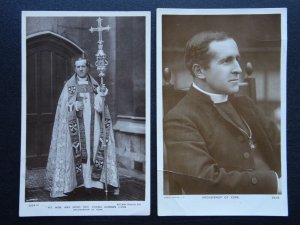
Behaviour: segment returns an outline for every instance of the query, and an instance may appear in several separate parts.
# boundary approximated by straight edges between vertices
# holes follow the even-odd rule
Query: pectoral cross
[[[249,140],[249,146],[252,151],[256,149],[256,145],[251,137]]]

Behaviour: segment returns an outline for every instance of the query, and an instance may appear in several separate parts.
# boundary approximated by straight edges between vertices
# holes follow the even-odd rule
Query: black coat
[[[268,164],[268,169],[255,168],[253,151],[249,147],[248,137],[237,128],[229,116],[220,110],[218,104],[214,104],[209,97],[203,94],[192,87],[185,97],[166,115],[164,122],[164,140],[166,144],[167,152],[167,171],[169,176],[172,181],[180,185],[185,194],[266,194],[277,193],[277,179],[276,172],[280,177],[280,134],[275,124],[266,118],[253,102],[247,97],[230,97],[229,100],[233,106],[249,125],[256,141],[256,149],[267,166]]]

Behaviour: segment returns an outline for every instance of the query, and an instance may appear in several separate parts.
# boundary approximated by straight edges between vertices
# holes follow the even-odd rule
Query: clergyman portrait
[[[76,16],[70,12],[66,17],[63,13],[54,13],[49,16],[38,16],[28,13],[23,18],[25,32],[23,36],[26,54],[23,58],[26,69],[23,76],[26,81],[23,85],[23,92],[26,97],[26,111],[23,116],[26,121],[26,134],[23,138],[24,148],[22,152],[24,158],[23,173],[25,177],[24,181],[24,191],[19,200],[25,203],[40,202],[116,201],[140,201],[145,202],[148,197],[147,179],[149,171],[146,161],[148,153],[146,140],[148,135],[146,125],[147,117],[146,88],[147,48],[147,18],[144,14],[136,16],[128,14],[119,17],[107,14],[94,13],[90,16]]]
[[[282,103],[285,73],[282,46],[287,39],[283,39],[282,14],[278,13],[239,14],[238,10],[222,15],[221,11],[203,15],[197,15],[194,10],[190,15],[182,10],[183,14],[171,12],[164,14],[162,8],[161,21],[161,53],[157,70],[161,73],[160,80],[162,113],[158,117],[162,131],[158,144],[163,151],[158,153],[163,159],[162,169],[163,185],[162,196],[171,198],[180,195],[186,196],[205,195],[282,195],[282,186],[286,187],[286,182],[283,178],[282,169],[286,167],[281,155],[285,155],[285,141],[281,139],[285,134],[284,116],[279,112],[286,109]]]

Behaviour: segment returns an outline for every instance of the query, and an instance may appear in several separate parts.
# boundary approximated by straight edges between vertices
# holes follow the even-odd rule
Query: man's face
[[[75,62],[75,71],[80,78],[85,78],[87,76],[88,70],[86,63],[87,65],[87,61],[85,60],[79,60]]]
[[[242,71],[239,64],[239,59],[240,57],[238,48],[236,42],[232,39],[227,39],[220,41],[214,41],[210,43],[209,48],[209,52],[212,56],[208,69],[203,69],[203,73],[206,79],[206,91],[213,93],[220,94],[231,94],[239,92],[239,76]]]

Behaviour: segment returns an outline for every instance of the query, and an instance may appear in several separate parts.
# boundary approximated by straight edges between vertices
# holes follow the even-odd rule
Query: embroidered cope
[[[87,81],[77,80],[75,74],[66,82],[58,102],[49,153],[46,175],[46,187],[50,192],[50,197],[62,197],[67,193],[73,191],[76,187],[83,186],[87,188],[96,188],[103,189],[105,185],[104,156],[104,151],[102,147],[102,139],[103,133],[101,127],[101,116],[105,116],[105,122],[110,124],[107,127],[107,167],[107,183],[115,188],[119,188],[119,181],[117,169],[115,146],[114,138],[108,108],[107,106],[103,107],[103,103],[100,96],[96,94],[97,83],[91,76]],[[83,110],[78,110],[78,102],[83,102]]]

